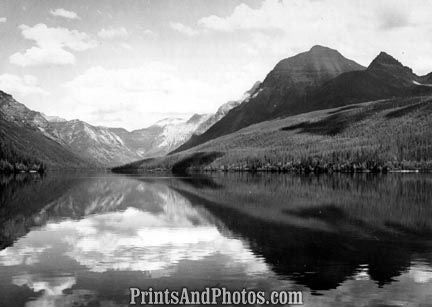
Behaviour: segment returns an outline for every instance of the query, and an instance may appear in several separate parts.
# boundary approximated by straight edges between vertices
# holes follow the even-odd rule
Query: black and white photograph
[[[307,307],[384,306],[432,306],[432,0],[0,0],[0,307],[241,306],[303,306]]]

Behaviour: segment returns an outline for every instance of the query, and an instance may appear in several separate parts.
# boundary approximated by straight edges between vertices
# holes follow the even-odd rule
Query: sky
[[[353,0],[89,0],[1,0],[0,5],[0,89],[11,94],[31,109],[69,119],[80,119],[95,125],[140,129],[166,117],[186,117],[196,113],[211,113],[224,103],[238,98],[257,81],[263,79],[279,60],[307,50],[317,44],[336,49],[345,56],[367,66],[380,51],[386,51],[420,75],[432,72],[432,0],[383,0],[375,1]]]

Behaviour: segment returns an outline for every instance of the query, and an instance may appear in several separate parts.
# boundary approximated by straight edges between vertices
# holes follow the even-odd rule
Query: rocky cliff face
[[[0,172],[20,171],[42,169],[46,167],[51,168],[78,168],[94,166],[92,163],[81,158],[70,148],[59,143],[57,138],[48,132],[49,122],[38,112],[33,111],[29,109],[24,105],[18,102],[10,95],[0,91]]]
[[[28,109],[25,105],[18,102],[10,95],[1,91],[0,92],[0,111],[4,119],[11,122],[23,127],[27,127],[36,128],[42,130],[47,127],[49,123],[44,117],[41,113]]]
[[[63,144],[71,148],[74,152],[87,160],[106,166],[111,166],[123,161],[132,161],[141,157],[141,156],[126,146],[122,138],[116,133],[108,128],[103,127],[93,126],[85,122],[78,120],[61,122],[51,122],[46,130],[49,135]]]

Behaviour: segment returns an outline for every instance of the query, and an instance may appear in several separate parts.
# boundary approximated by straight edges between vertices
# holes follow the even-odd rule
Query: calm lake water
[[[303,290],[305,306],[415,306],[432,304],[432,176],[424,174],[301,176],[267,174],[257,175],[246,174],[216,175],[211,177],[173,178],[126,176],[106,174],[50,174],[42,178],[38,176],[0,177],[0,306],[124,306],[129,302],[129,287],[164,289],[223,287],[231,289],[290,290]]]

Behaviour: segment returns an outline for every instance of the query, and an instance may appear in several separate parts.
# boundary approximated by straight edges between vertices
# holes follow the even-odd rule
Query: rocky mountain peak
[[[324,46],[316,45],[308,51],[298,54],[292,57],[281,60],[267,76],[263,83],[263,87],[279,88],[285,90],[292,88],[301,93],[304,89],[318,86],[327,81],[345,72],[360,70],[364,70],[364,67],[357,63],[346,58],[336,50]]]
[[[43,113],[40,114],[49,122],[66,122],[67,120],[61,117],[57,116],[53,116],[47,115]]]
[[[313,54],[321,54],[325,53],[337,55],[341,55],[340,54],[337,50],[333,49],[330,48],[325,46],[319,45],[314,45],[309,51],[308,53]]]
[[[189,124],[194,124],[200,121],[201,121],[204,116],[208,116],[205,114],[193,114],[192,117],[189,118],[186,123]]]
[[[385,52],[380,52],[380,53],[371,63],[368,68],[369,71],[385,71],[390,72],[394,74],[413,74],[412,69],[403,65],[403,64],[393,57]]]
[[[13,96],[4,92],[0,91],[0,113],[4,118],[17,124],[20,126],[25,126],[39,129],[40,128],[44,128],[48,125],[48,121],[38,112],[29,109],[23,104],[16,101]]]

